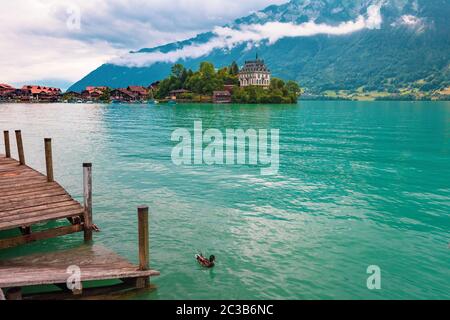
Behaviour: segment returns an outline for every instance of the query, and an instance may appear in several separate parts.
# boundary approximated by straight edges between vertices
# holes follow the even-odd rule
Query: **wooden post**
[[[11,158],[10,142],[9,135],[9,131],[4,131],[4,136],[5,150],[5,154],[6,158]]]
[[[92,211],[92,163],[83,163],[83,175],[84,197],[84,241],[91,241],[92,239],[93,226]]]
[[[17,144],[19,159],[20,165],[25,165],[25,161],[23,144],[21,132],[21,130],[17,130],[15,131]]]
[[[46,163],[47,181],[49,182],[53,182],[54,180],[53,170],[52,153],[52,149],[51,140],[50,138],[46,138],[44,139],[45,149],[45,157]]]
[[[139,251],[139,268],[144,271],[149,269],[149,217],[148,219],[149,208],[146,206],[139,206],[138,209],[138,217]]]
[[[138,209],[138,227],[139,249],[139,270],[144,271],[149,270],[149,210],[148,206],[139,206]],[[136,279],[136,287],[141,289],[147,287],[150,282],[149,276]]]

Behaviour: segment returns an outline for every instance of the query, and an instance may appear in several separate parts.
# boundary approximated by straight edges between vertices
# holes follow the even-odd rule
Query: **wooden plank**
[[[20,257],[15,259],[5,260],[0,261],[0,287],[13,287],[37,285],[52,284],[65,284],[70,274],[67,273],[67,268],[73,265],[78,266],[81,270],[81,281],[107,280],[114,279],[142,278],[159,275],[158,271],[152,270],[140,271],[139,268],[113,252],[105,248],[98,246],[82,246],[79,248],[48,253],[43,253]],[[16,275],[11,278],[11,274]]]
[[[68,200],[49,204],[45,204],[33,207],[24,208],[20,209],[9,210],[0,212],[0,217],[4,217],[12,215],[17,215],[29,213],[33,212],[37,212],[44,211],[49,209],[56,208],[71,206],[77,206],[81,209],[81,205],[77,202],[73,200]]]
[[[18,215],[17,214],[6,216],[1,216],[0,219],[0,224],[2,223],[15,221],[23,219],[29,219],[35,217],[47,215],[60,212],[69,212],[76,211],[81,212],[83,211],[81,207],[76,204],[74,204],[70,206],[61,207],[57,208],[47,209],[43,211],[35,211]]]
[[[72,198],[68,195],[62,195],[64,196],[59,196],[44,198],[31,200],[29,201],[20,201],[9,204],[0,205],[0,211],[19,209],[38,206],[40,205],[54,203],[66,201],[71,199]]]
[[[42,215],[42,214],[38,216],[24,219],[17,219],[13,221],[9,222],[0,222],[0,230],[5,230],[12,229],[18,227],[30,226],[34,224],[47,222],[53,220],[57,220],[72,217],[82,216],[83,211],[78,209],[79,210],[67,211],[61,211],[54,213]]]
[[[31,179],[36,180],[40,180],[44,179],[45,182],[46,180],[46,178],[42,175],[38,173],[34,172],[30,173],[28,173],[20,175],[15,175],[11,176],[1,177],[0,182],[1,185],[10,184],[11,182],[15,182],[17,181],[19,182],[29,180]]]
[[[17,160],[10,158],[2,158],[0,161],[0,166],[4,164],[16,163],[18,164],[19,162]]]
[[[37,191],[32,193],[17,195],[12,195],[5,197],[0,197],[0,205],[17,202],[18,201],[23,201],[24,199],[28,200],[32,200],[42,198],[54,196],[68,195],[66,191],[61,188],[57,188],[52,190],[47,190]]]
[[[28,272],[26,276],[24,275],[20,277],[16,276],[14,277],[4,278],[2,274],[3,270],[0,269],[0,286],[5,287],[13,287],[41,285],[46,285],[66,282],[69,276],[66,272],[66,270],[52,270],[44,269],[39,271],[34,268],[33,273]],[[97,268],[90,270],[86,268],[82,269],[81,278],[81,282],[92,281],[135,278],[159,276],[161,274],[157,271],[153,270],[142,271],[131,268],[129,269],[114,269],[112,266],[111,269],[104,269],[102,270]],[[7,272],[14,272],[14,269],[8,269]]]
[[[38,174],[40,174],[39,172],[25,165],[21,165],[17,162],[12,162],[12,163],[0,165],[0,172],[17,171],[23,172],[21,171],[28,172],[34,172]]]
[[[60,186],[56,182],[52,183],[45,182],[41,182],[39,183],[25,184],[20,186],[18,185],[13,185],[12,187],[8,187],[0,188],[0,194],[7,194],[11,192],[13,193],[23,191],[27,191],[34,188],[38,188],[49,185]]]
[[[66,226],[34,233],[27,235],[20,236],[12,238],[4,239],[0,239],[0,249],[4,249],[13,247],[35,241],[48,239],[51,238],[70,234],[83,231],[83,225],[72,225],[70,226]],[[0,267],[0,277],[3,272],[6,272],[7,268]],[[19,270],[13,270],[16,272]],[[14,272],[10,274],[15,274]]]
[[[28,168],[21,169],[20,167],[16,168],[12,167],[11,168],[3,171],[0,171],[0,178],[11,178],[25,176],[40,176],[40,173]]]
[[[38,191],[43,190],[43,191],[48,190],[59,189],[61,188],[58,184],[53,182],[54,183],[42,183],[37,185],[25,186],[25,187],[12,190],[6,191],[1,192],[0,196],[0,200],[10,196],[15,195],[24,195]]]

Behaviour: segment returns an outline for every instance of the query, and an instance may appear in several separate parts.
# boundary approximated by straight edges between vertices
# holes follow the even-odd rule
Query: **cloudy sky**
[[[284,3],[288,0],[130,0],[18,0],[10,1],[2,0],[2,9],[0,13],[0,83],[7,83],[17,86],[34,83],[60,86],[65,88],[105,62],[118,57],[129,51],[163,44],[177,40],[182,40],[224,24],[270,5]]]

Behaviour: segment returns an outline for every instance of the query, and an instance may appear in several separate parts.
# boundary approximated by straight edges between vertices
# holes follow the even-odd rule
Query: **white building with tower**
[[[254,86],[269,87],[271,79],[271,73],[265,64],[264,60],[260,60],[257,54],[255,60],[246,61],[244,66],[239,72],[239,81],[241,87]]]

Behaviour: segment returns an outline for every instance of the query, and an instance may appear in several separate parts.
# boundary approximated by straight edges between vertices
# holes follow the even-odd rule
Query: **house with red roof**
[[[96,86],[89,86],[83,91],[82,91],[81,95],[84,100],[98,101],[105,91],[109,89],[108,87],[104,86],[94,87]]]
[[[138,100],[139,100],[139,96],[136,94],[124,88],[118,88],[120,89],[115,89],[111,91],[110,96],[111,100],[115,102],[134,102]]]
[[[140,86],[129,86],[125,89],[127,90],[130,92],[131,92],[136,96],[138,100],[144,100],[147,98],[148,94],[148,89],[144,87]]]
[[[15,88],[7,84],[0,84],[0,100],[3,101],[9,100],[11,99],[13,94],[16,90]]]
[[[29,100],[39,102],[56,102],[60,100],[62,93],[61,89],[52,87],[41,86],[37,85],[26,85],[22,87],[22,95],[21,100],[25,101]]]

